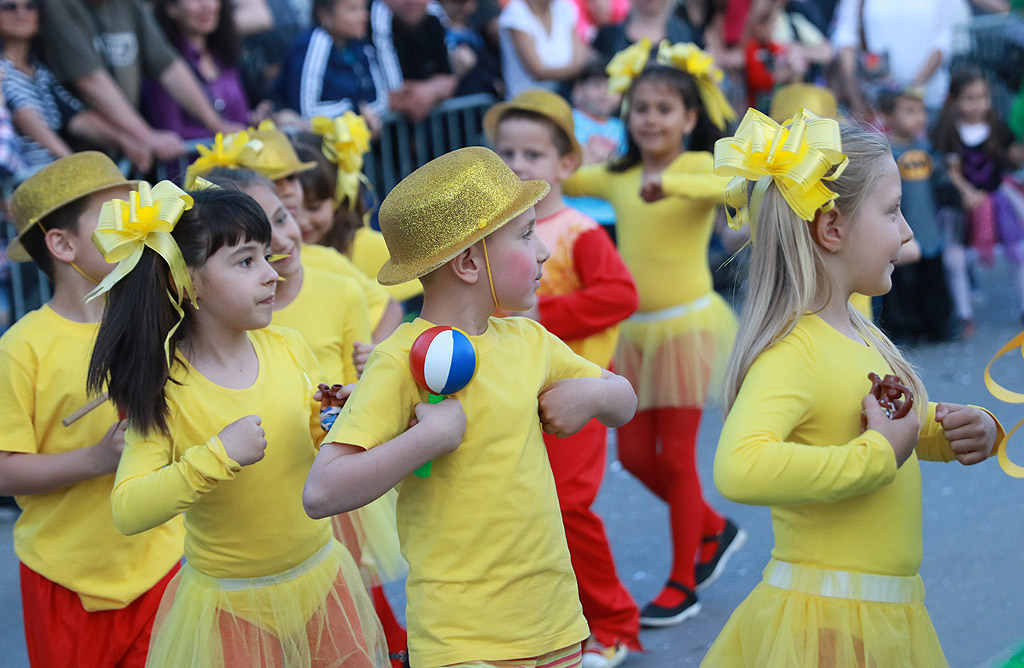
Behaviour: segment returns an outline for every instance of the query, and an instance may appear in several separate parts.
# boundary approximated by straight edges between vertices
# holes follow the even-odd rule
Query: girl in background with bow
[[[271,320],[279,275],[270,264],[271,225],[261,207],[247,194],[215,187],[189,194],[164,181],[151,189],[143,182],[128,202],[113,200],[105,203],[94,240],[107,257],[126,257],[95,292],[110,291],[89,369],[89,387],[95,392],[106,385],[111,399],[127,415],[128,431],[111,498],[115,525],[125,534],[136,534],[184,513],[186,564],[169,586],[156,619],[147,665],[160,668],[286,665],[380,668],[388,665],[380,627],[349,552],[332,537],[330,522],[309,519],[301,506],[301,490],[323,434],[316,415],[315,380],[323,376],[319,363],[297,332],[267,326]]]
[[[753,246],[747,295],[726,380],[726,419],[715,459],[715,483],[724,496],[739,503],[770,506],[776,543],[762,581],[734,612],[701,665],[740,668],[864,668],[874,666],[948,666],[923,603],[924,589],[918,570],[922,554],[920,458],[974,464],[987,458],[1002,430],[991,415],[975,407],[929,402],[917,373],[881,331],[849,304],[850,294],[881,295],[890,289],[893,266],[912,233],[900,210],[901,178],[885,137],[801,111],[784,126],[751,109],[733,137],[716,143],[715,173],[733,176],[726,202],[741,209],[747,204],[748,180],[757,180],[748,206]],[[912,410],[891,420],[871,393],[870,373],[898,375],[913,392]]]
[[[712,145],[734,114],[717,85],[722,76],[708,55],[692,44],[660,45],[656,65],[648,66],[650,43],[645,39],[615,56],[608,68],[612,90],[625,93],[623,104],[628,135],[627,154],[607,164],[583,167],[562,184],[565,195],[604,197],[615,207],[619,250],[635,281],[640,299],[639,311],[621,325],[615,368],[631,381],[640,401],[634,420],[618,429],[618,453],[623,466],[668,504],[673,545],[673,567],[663,591],[641,611],[641,623],[652,627],[678,623],[700,612],[696,590],[717,578],[730,554],[744,543],[745,533],[712,509],[704,499],[697,471],[695,450],[698,426],[716,364],[723,361],[735,331],[735,317],[726,302],[714,292],[707,251],[717,208],[724,200],[727,180],[712,173]]]

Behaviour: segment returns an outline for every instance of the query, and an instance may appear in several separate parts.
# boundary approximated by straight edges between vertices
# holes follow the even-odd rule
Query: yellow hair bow
[[[128,201],[117,199],[108,200],[102,206],[96,231],[92,234],[92,240],[106,261],[118,264],[85,299],[90,300],[106,292],[134,269],[147,246],[160,255],[167,263],[176,294],[168,295],[179,316],[179,322],[169,332],[165,341],[165,351],[170,364],[169,340],[184,316],[181,304],[186,294],[195,305],[194,285],[179,247],[171,233],[182,214],[193,207],[193,198],[169,181],[162,181],[153,186],[145,182],[139,183],[137,190],[130,193]]]
[[[642,38],[637,42],[615,54],[606,67],[606,71],[609,76],[609,91],[618,94],[624,93],[630,86],[634,78],[642,72],[650,57],[651,45],[649,38]]]
[[[695,79],[702,103],[711,121],[720,129],[725,129],[727,123],[736,119],[736,114],[720,88],[720,84],[724,77],[723,72],[714,63],[712,56],[692,43],[684,43],[670,44],[667,40],[663,40],[658,47],[657,62],[662,65],[672,67],[687,72]]]
[[[986,367],[984,373],[984,379],[986,386],[991,394],[1000,401],[1017,404],[1024,403],[1024,394],[1008,390],[994,381],[990,374],[991,368],[997,359],[1016,348],[1020,348],[1024,357],[1024,332],[1021,332],[1008,342],[995,354]],[[1023,418],[1004,437],[996,446],[999,464],[1005,473],[1016,478],[1024,478],[1024,467],[1016,464],[1009,459],[1007,448],[1010,439],[1024,424]]]
[[[261,151],[263,146],[262,142],[254,137],[247,131],[243,130],[226,136],[221,133],[216,133],[213,146],[197,145],[199,156],[186,170],[186,183],[191,183],[196,176],[203,175],[218,167],[235,168],[251,163]]]
[[[362,173],[363,157],[370,149],[371,134],[365,119],[350,110],[343,115],[332,119],[320,115],[312,119],[312,130],[323,137],[322,151],[327,158],[337,165],[337,178],[334,202],[338,204],[347,197],[349,209],[353,209],[359,197],[360,183],[371,185]]]
[[[838,123],[831,119],[820,118],[804,109],[781,125],[755,109],[748,109],[734,136],[717,140],[714,152],[714,172],[721,176],[734,176],[726,190],[726,203],[737,210],[737,216],[728,215],[730,226],[738,230],[746,216],[750,217],[752,241],[755,231],[753,227],[761,198],[770,183],[774,182],[793,211],[802,219],[811,221],[818,210],[829,211],[838,195],[826,187],[823,182],[837,179],[849,162],[842,150]],[[744,210],[748,205],[746,180],[757,181],[749,214]]]

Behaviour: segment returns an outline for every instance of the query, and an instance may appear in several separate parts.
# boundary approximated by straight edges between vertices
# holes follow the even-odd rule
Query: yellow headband
[[[714,152],[714,172],[721,176],[733,176],[726,192],[726,204],[737,210],[736,217],[728,213],[729,225],[737,230],[748,217],[751,223],[751,238],[754,239],[756,218],[761,198],[770,183],[775,183],[792,210],[803,220],[812,221],[817,211],[830,211],[838,195],[826,187],[823,182],[837,179],[849,162],[842,150],[838,123],[831,119],[820,118],[802,108],[793,118],[780,125],[767,116],[753,109],[748,109],[734,136],[717,140]],[[748,208],[747,180],[758,181]]]
[[[997,383],[991,378],[990,371],[994,362],[1000,357],[1016,348],[1020,348],[1024,356],[1024,332],[1021,332],[1002,347],[989,362],[984,371],[984,380],[987,388],[994,397],[1003,402],[1019,404],[1024,402],[1024,394],[1008,390]],[[1005,473],[1016,478],[1024,478],[1024,467],[1016,464],[1009,459],[1007,451],[1008,443],[1011,438],[1024,423],[1024,418],[1013,427],[996,446],[999,464]]]
[[[720,68],[714,65],[713,57],[692,43],[682,43],[670,44],[667,40],[663,40],[658,47],[657,62],[662,65],[672,67],[686,72],[692,76],[696,82],[701,101],[711,122],[723,131],[728,123],[736,119],[736,114],[720,88],[724,76]]]
[[[312,122],[312,130],[323,137],[322,151],[327,158],[337,165],[337,179],[335,193],[335,202],[337,206],[346,197],[350,211],[354,208],[359,195],[360,183],[365,184],[369,189],[370,183],[362,173],[363,157],[369,150],[371,134],[364,117],[349,111],[343,115],[332,119],[323,116],[313,117]]]
[[[170,365],[169,341],[184,316],[181,304],[186,294],[195,305],[194,286],[178,244],[170,234],[183,213],[193,207],[193,198],[169,181],[162,181],[151,187],[147,182],[140,182],[137,190],[130,193],[128,201],[113,199],[105,202],[101,210],[96,231],[92,234],[92,240],[106,261],[117,265],[85,299],[90,300],[106,292],[134,269],[147,245],[167,262],[176,294],[168,294],[172,305],[179,315],[179,320],[165,338],[165,352]]]
[[[216,134],[212,147],[201,145],[196,146],[200,156],[187,168],[186,173],[185,184],[191,184],[197,176],[204,175],[217,167],[234,168],[251,163],[263,148],[263,143],[254,137],[246,130],[224,135],[220,133]]]

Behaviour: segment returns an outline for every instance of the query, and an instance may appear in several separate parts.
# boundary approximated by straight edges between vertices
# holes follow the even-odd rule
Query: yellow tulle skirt
[[[324,668],[385,668],[389,666],[384,636],[357,569],[346,548],[333,539],[303,563],[282,573],[256,578],[225,579],[207,576],[186,563],[168,586],[155,620],[146,667],[156,668],[289,668],[298,666]]]
[[[737,319],[730,306],[714,291],[696,300],[658,311],[638,313],[621,323],[619,341],[614,360],[616,372],[630,380],[638,397],[638,410],[665,407],[702,407],[709,396],[717,395],[737,328]]]
[[[924,588],[920,576],[895,577],[827,570],[772,560],[764,571],[764,579],[734,612],[701,664],[705,668],[873,668],[907,667],[949,668],[924,604]]]
[[[347,513],[331,517],[334,536],[348,549],[359,568],[367,587],[380,585],[384,582],[397,580],[407,573],[408,565],[401,553],[397,527],[397,491],[393,489],[368,505]]]

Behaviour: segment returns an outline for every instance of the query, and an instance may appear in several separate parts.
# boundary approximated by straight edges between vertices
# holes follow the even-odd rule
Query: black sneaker
[[[703,542],[714,542],[718,544],[714,555],[710,560],[696,564],[695,571],[696,590],[700,591],[714,582],[720,575],[732,555],[743,546],[747,538],[747,533],[727,518],[725,527],[721,533],[703,538]]]
[[[671,580],[666,583],[666,587],[672,587],[684,593],[686,597],[679,605],[671,608],[663,607],[652,602],[647,604],[640,613],[640,624],[647,627],[665,627],[678,624],[696,615],[702,610],[696,594],[693,590],[680,583]]]

